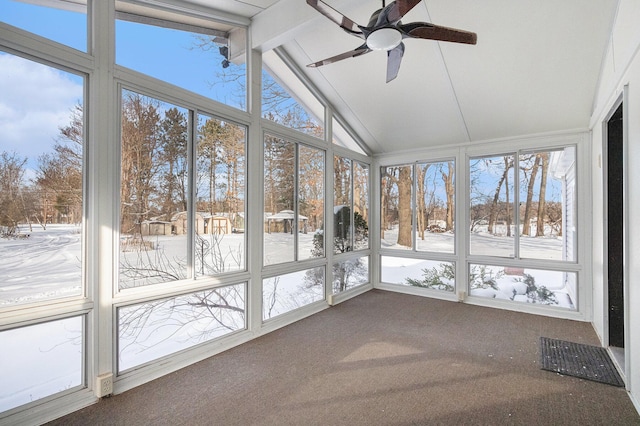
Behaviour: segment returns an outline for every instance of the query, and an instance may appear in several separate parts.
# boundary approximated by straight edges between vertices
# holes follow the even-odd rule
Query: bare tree
[[[546,215],[546,190],[548,175],[549,159],[549,155],[547,151],[543,153],[539,154],[541,161],[541,175],[540,190],[538,208],[537,217],[537,221],[536,236],[544,236],[544,226]]]
[[[19,222],[25,218],[25,212],[21,205],[19,196],[23,188],[24,184],[25,166],[27,162],[27,158],[22,158],[15,152],[11,153],[4,151],[0,154],[0,224],[3,228],[3,234],[9,236],[15,235],[17,231]]]
[[[447,161],[447,171],[441,170],[441,174],[445,185],[446,203],[446,221],[445,230],[448,231],[452,230],[454,227],[455,203],[454,205],[455,196],[454,179],[455,169],[453,161]]]

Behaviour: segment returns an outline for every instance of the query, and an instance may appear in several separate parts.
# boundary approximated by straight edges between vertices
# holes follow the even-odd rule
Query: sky
[[[69,124],[73,108],[83,100],[83,77],[0,51],[0,151],[15,152],[22,157],[28,157],[28,167],[34,170],[38,156],[51,150],[59,133],[59,128]],[[236,106],[238,102],[231,98],[227,89],[212,88],[210,83],[215,80],[215,72],[221,69],[222,58],[217,48],[207,52],[194,48],[196,40],[192,34],[122,21],[118,21],[116,28],[118,63],[193,91]],[[86,14],[56,9],[10,0],[0,0],[0,21],[35,33],[84,52],[87,51]]]

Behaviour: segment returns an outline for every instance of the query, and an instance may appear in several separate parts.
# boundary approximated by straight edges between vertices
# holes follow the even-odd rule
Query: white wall
[[[620,0],[607,52],[604,58],[601,76],[591,122],[592,134],[592,165],[593,215],[592,238],[593,264],[592,268],[593,282],[593,324],[605,344],[607,323],[605,306],[606,302],[603,272],[603,170],[601,166],[603,155],[603,123],[621,96],[625,96],[625,122],[627,134],[626,167],[626,214],[628,218],[625,225],[626,241],[626,311],[628,318],[626,325],[626,366],[627,386],[636,407],[640,412],[640,281],[633,277],[640,277],[640,229],[640,222],[634,218],[640,211],[640,170],[636,163],[640,160],[640,46],[640,3],[636,0]]]

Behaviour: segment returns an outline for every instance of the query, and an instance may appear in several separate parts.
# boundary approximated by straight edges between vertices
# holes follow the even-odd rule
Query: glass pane
[[[340,123],[335,117],[332,120],[332,130],[333,134],[332,140],[334,144],[347,148],[362,154],[366,154],[353,138]]]
[[[514,230],[514,158],[513,154],[495,157],[473,158],[469,161],[470,187],[470,254],[475,255],[483,255],[507,257],[515,257]]]
[[[187,147],[188,111],[178,107],[129,91],[123,91],[122,99],[120,223],[120,269],[119,284],[121,289],[183,279],[187,278],[187,207],[189,198],[187,186]]]
[[[166,22],[164,27],[123,20],[118,19],[116,23],[116,63],[236,108],[246,110],[246,72],[245,47],[243,43],[238,46],[231,42],[229,33],[231,28],[223,27],[219,30],[202,28],[202,32],[193,32],[193,26],[188,30],[181,30],[185,27],[172,22]],[[135,15],[123,15],[133,20]],[[234,29],[236,35],[244,30]]]
[[[333,294],[339,293],[369,282],[369,257],[367,256],[336,263],[333,266]]]
[[[381,172],[381,248],[404,249],[412,249],[413,245],[412,238],[413,205],[412,184],[412,166],[411,165],[400,166],[382,167]]]
[[[2,382],[0,389],[0,413],[10,409],[84,384],[84,374],[83,370],[84,360],[84,317],[78,316],[0,332],[0,366],[0,375]]]
[[[34,302],[82,294],[83,175],[83,101],[84,81],[81,77],[8,54],[0,53],[0,134],[2,138],[0,149],[0,306]]]
[[[263,62],[264,68],[262,74],[262,114],[264,118],[287,127],[318,138],[324,138],[324,107],[290,69],[278,57],[273,51],[263,53]]]
[[[87,9],[86,4],[80,4],[67,1],[49,1],[46,6],[42,5],[30,4],[24,1],[6,0],[0,0],[0,20],[6,23],[84,52],[87,52]]]
[[[298,236],[298,260],[324,256],[323,222],[324,206],[324,152],[304,145],[299,145],[298,210],[298,225],[299,229]]]
[[[381,259],[381,281],[387,283],[404,285],[453,292],[455,288],[455,264],[451,262],[447,262],[430,260],[382,256]]]
[[[469,276],[470,295],[475,296],[508,300],[516,302],[550,305],[575,310],[574,302],[577,298],[577,283],[576,272],[553,271],[525,268],[471,264]]]
[[[202,291],[196,293],[124,307],[118,309],[118,372],[125,370],[196,345],[246,328],[245,321],[245,283]]]
[[[245,151],[247,131],[245,127],[203,115],[198,115],[196,182],[195,254],[196,276],[217,274],[245,269],[245,178],[246,162]]]
[[[416,165],[417,183],[417,200],[416,223],[417,227],[416,246],[417,250],[448,253],[454,253],[455,243],[454,229],[455,207],[455,164],[452,160],[443,162],[421,163]]]
[[[354,244],[354,250],[369,249],[369,236],[368,232],[369,216],[369,169],[367,165],[353,161],[353,168],[354,192],[353,200],[354,220],[355,227]]]
[[[527,153],[519,156],[520,183],[520,257],[525,258],[564,260],[573,261],[575,253],[575,172],[575,148],[571,147],[563,150]]]
[[[295,219],[294,215],[295,159],[295,144],[273,136],[265,135],[264,150],[264,232],[264,265],[295,261]]]
[[[263,281],[263,320],[267,320],[317,301],[325,300],[324,289],[324,283],[325,267],[319,267],[308,270],[295,272],[265,279]]]
[[[344,253],[353,249],[352,238],[351,214],[352,194],[352,160],[343,157],[334,156],[334,236],[333,241],[334,253]]]

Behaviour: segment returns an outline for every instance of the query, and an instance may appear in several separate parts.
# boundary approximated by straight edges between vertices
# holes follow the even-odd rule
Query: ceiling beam
[[[301,31],[306,24],[313,20],[327,19],[318,13],[303,0],[280,0],[270,7],[259,13],[252,18],[251,30],[252,48],[262,52],[270,50],[277,47],[294,38],[297,32]],[[357,0],[337,0],[335,1],[330,1],[331,6],[339,10],[350,3],[357,3]]]

